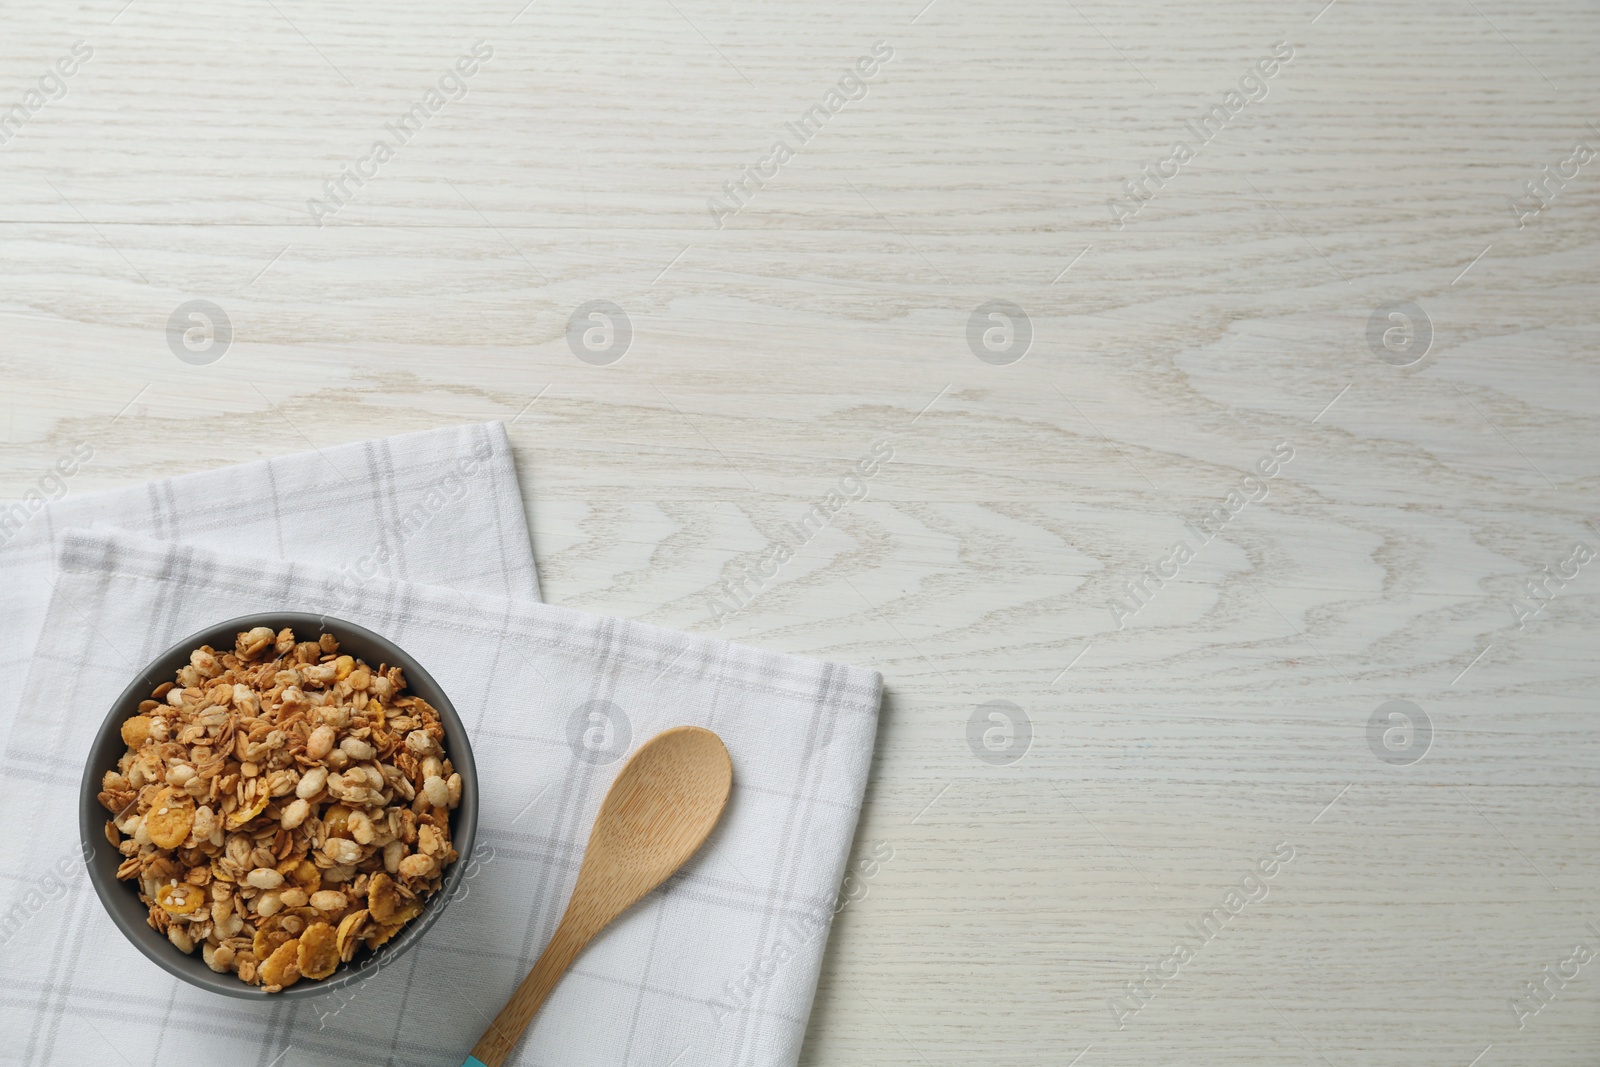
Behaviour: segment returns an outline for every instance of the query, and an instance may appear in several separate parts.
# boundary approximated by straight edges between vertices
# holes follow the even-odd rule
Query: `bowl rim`
[[[454,900],[464,877],[475,841],[477,822],[477,771],[465,725],[445,691],[417,659],[392,640],[361,625],[323,613],[287,610],[254,612],[212,624],[169,646],[140,669],[115,700],[90,742],[80,786],[79,820],[81,852],[98,899],[113,922],[136,949],[167,973],[203,990],[238,999],[274,1002],[322,996],[363,982],[394,962],[422,938]],[[328,978],[298,982],[275,993],[241,982],[233,972],[213,972],[201,962],[202,974],[180,961],[199,962],[198,955],[184,955],[144,920],[132,921],[111,905],[109,894],[135,892],[137,888],[114,877],[123,858],[109,843],[104,835],[105,810],[98,800],[101,778],[110,767],[96,766],[95,753],[111,730],[120,734],[121,723],[160,680],[171,680],[157,666],[179,655],[186,663],[191,652],[203,645],[217,646],[219,635],[228,634],[227,648],[237,633],[262,625],[294,629],[299,640],[301,632],[331,632],[342,640],[347,633],[386,651],[388,665],[400,667],[406,676],[407,690],[416,694],[420,685],[432,691],[427,700],[439,714],[447,734],[448,756],[462,779],[462,803],[451,812],[451,840],[459,856],[419,916],[389,942],[365,954],[359,962],[344,963]],[[103,857],[108,853],[117,858],[108,871]]]

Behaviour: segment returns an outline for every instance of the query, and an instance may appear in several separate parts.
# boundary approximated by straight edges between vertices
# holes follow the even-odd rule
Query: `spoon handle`
[[[588,923],[576,921],[570,911],[563,919],[544,951],[497,1016],[481,1036],[463,1067],[501,1067],[517,1044],[518,1040],[562,975],[594,934]]]

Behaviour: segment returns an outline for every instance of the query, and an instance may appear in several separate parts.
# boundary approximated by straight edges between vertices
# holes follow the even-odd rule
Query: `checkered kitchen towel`
[[[595,939],[529,1028],[515,1063],[556,1067],[607,1065],[791,1067],[797,1060],[869,769],[882,681],[874,671],[803,659],[539,604],[375,579],[359,589],[342,615],[405,646],[450,694],[473,740],[480,779],[480,831],[467,888],[416,947],[344,997],[256,1006],[204,993],[165,975],[138,954],[114,928],[78,867],[66,886],[46,883],[52,863],[75,854],[77,786],[93,731],[130,676],[171,643],[216,621],[251,610],[319,610],[328,572],[285,563],[244,561],[110,531],[83,531],[64,537],[59,581],[5,760],[13,775],[26,767],[30,790],[0,792],[0,869],[40,879],[0,956],[0,1063],[81,1064],[427,1065],[456,1067],[551,936],[575,881],[589,828],[625,753],[663,729],[689,723],[716,730],[731,751],[734,779],[729,806],[709,841],[680,873]]]
[[[339,586],[329,592],[330,610],[335,610],[347,591],[374,574],[504,596],[538,599],[539,589],[510,447],[503,426],[498,422],[419,432],[202,472],[121,490],[46,500],[52,488],[67,482],[59,475],[18,503],[0,505],[0,679],[25,678],[55,580],[56,539],[68,527],[114,526],[158,539],[191,543],[245,556],[292,559],[343,571]],[[15,685],[0,685],[0,741],[9,731],[19,690]],[[61,464],[62,476],[92,458],[93,446],[81,443]]]

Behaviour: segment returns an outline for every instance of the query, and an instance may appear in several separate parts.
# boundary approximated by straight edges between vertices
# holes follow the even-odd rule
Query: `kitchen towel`
[[[53,480],[21,501],[0,508],[0,678],[25,678],[55,580],[55,541],[67,527],[112,526],[159,539],[208,546],[222,552],[316,563],[338,572],[324,592],[325,610],[336,611],[350,591],[376,575],[514,598],[539,599],[538,583],[510,446],[502,423],[492,422],[411,433],[197,473],[125,489],[47,500],[47,494],[92,455],[92,446],[80,443]],[[10,732],[19,686],[0,685],[0,742]]]
[[[62,539],[58,582],[4,761],[8,775],[28,788],[0,791],[0,868],[35,884],[3,918],[0,977],[0,1063],[42,1064],[392,1064],[456,1067],[541,951],[573,888],[592,819],[625,754],[664,728],[693,723],[718,732],[733,758],[733,791],[719,827],[684,869],[600,935],[583,953],[530,1028],[513,1062],[560,1067],[615,1065],[790,1067],[796,1063],[863,795],[875,737],[881,680],[875,671],[793,657],[536,603],[376,578],[357,588],[338,615],[396,640],[449,692],[471,736],[479,773],[480,823],[468,878],[425,939],[347,994],[263,1006],[217,998],[161,973],[131,947],[107,918],[76,856],[77,791],[90,738],[129,677],[169,645],[223,618],[260,610],[326,610],[321,595],[333,572],[291,562],[243,560],[112,531],[69,531]]]

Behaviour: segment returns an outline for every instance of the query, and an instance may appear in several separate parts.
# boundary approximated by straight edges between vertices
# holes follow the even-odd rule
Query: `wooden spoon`
[[[476,1044],[463,1067],[502,1067],[537,1011],[576,956],[597,933],[680,868],[704,842],[723,811],[731,786],[731,761],[720,737],[700,727],[684,726],[662,732],[638,749],[618,774],[599,809],[569,906],[544,952]]]

